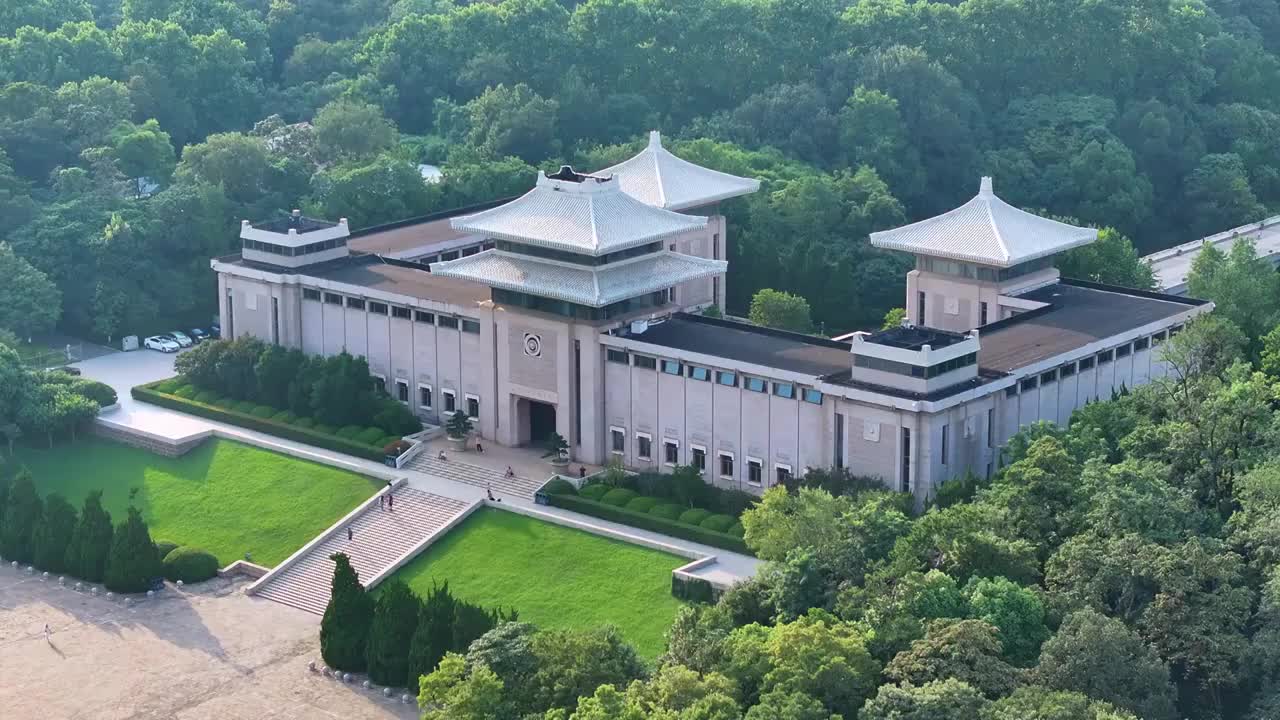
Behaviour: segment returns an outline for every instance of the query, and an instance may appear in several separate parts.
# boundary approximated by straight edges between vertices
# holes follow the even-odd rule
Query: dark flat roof
[[[220,258],[225,262],[276,273],[291,274],[328,280],[411,297],[463,306],[471,306],[491,298],[490,288],[481,284],[433,275],[424,268],[408,263],[388,262],[376,256],[361,254],[292,269],[245,260],[237,255]]]
[[[1181,313],[1204,302],[1173,296],[1070,280],[1065,280],[1019,296],[1024,299],[1049,303],[1048,307],[1030,311],[988,325],[980,329],[979,366],[986,370],[1009,372]]]
[[[926,344],[933,349],[941,349],[966,339],[966,335],[931,328],[917,327],[898,327],[872,333],[863,339],[867,342],[893,347],[912,350],[921,350]]]
[[[821,376],[848,370],[852,363],[851,346],[845,343],[736,322],[678,313],[662,323],[653,325],[642,334],[628,336],[632,340],[658,346],[725,358],[810,375]]]
[[[472,234],[453,230],[451,220],[459,216],[471,214],[496,207],[513,199],[509,197],[488,202],[367,228],[351,233],[348,245],[353,250],[378,254],[396,253],[467,237]]]

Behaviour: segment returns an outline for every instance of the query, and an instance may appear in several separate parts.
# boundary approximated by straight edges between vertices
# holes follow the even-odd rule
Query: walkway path
[[[415,548],[468,510],[470,504],[411,488],[401,488],[393,491],[394,509],[385,509],[375,500],[364,511],[338,528],[329,538],[312,547],[281,572],[267,575],[252,588],[252,594],[317,614],[323,614],[330,598],[334,564],[329,557],[338,552],[347,554],[362,583],[366,584],[394,565],[407,552]],[[352,532],[352,539],[347,538],[348,527]]]
[[[508,477],[505,473],[457,459],[458,455],[450,455],[446,452],[447,460],[440,460],[430,448],[410,460],[401,470],[410,470],[486,489],[491,488],[496,496],[514,496],[531,500],[537,490],[546,481],[515,475]]]

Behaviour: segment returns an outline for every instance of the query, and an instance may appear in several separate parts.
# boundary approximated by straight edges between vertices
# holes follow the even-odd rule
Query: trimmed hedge
[[[277,414],[277,410],[269,406],[261,405],[257,405],[253,410],[251,414],[261,419],[270,419]]]
[[[190,385],[182,385],[173,391],[173,395],[187,399],[193,399],[198,394],[198,390],[194,387]]]
[[[704,521],[713,515],[709,511],[699,508],[692,508],[682,512],[678,519],[681,522],[692,525],[699,525]]]
[[[655,507],[659,502],[656,498],[641,496],[635,498],[626,504],[626,508],[636,512],[647,513]]]
[[[573,484],[564,478],[556,477],[546,483],[542,488],[543,492],[550,494],[556,494],[577,495],[577,490]]]
[[[160,392],[154,389],[155,383],[133,387],[130,393],[134,399],[206,418],[256,430],[284,438],[380,462],[383,460],[382,448],[344,439],[320,431],[319,427],[311,429],[302,426],[301,420],[292,425],[256,417],[252,414],[226,409]]]
[[[273,421],[289,424],[295,423],[299,420],[293,412],[286,410],[275,413],[271,418]]]
[[[677,522],[680,516],[686,510],[681,506],[670,503],[665,503],[657,505],[649,511],[649,515],[673,522]]]
[[[162,560],[171,552],[178,547],[178,544],[170,541],[156,541],[155,544],[157,552],[157,558]]]
[[[702,578],[684,579],[673,574],[671,591],[673,596],[690,603],[711,604],[715,602],[715,591],[710,582]]]
[[[362,430],[356,434],[355,439],[362,442],[373,445],[384,445],[387,443],[379,443],[385,436],[383,431],[379,428],[373,427],[369,427]]]
[[[345,439],[355,439],[356,437],[362,430],[361,426],[351,425],[347,425],[338,429],[334,434]]]
[[[619,507],[623,507],[638,496],[634,491],[622,488],[614,488],[605,493],[600,499],[601,502]]]
[[[581,496],[591,500],[599,500],[610,488],[604,485],[598,484],[595,484],[584,487],[577,493]]]
[[[310,429],[314,428],[315,422],[312,418],[304,417],[291,422],[296,427],[304,429]]]
[[[728,529],[727,533],[740,538],[745,538],[745,529],[740,521],[735,523]]]
[[[193,547],[183,546],[173,550],[163,558],[163,566],[164,576],[171,581],[175,582],[180,580],[185,584],[200,582],[210,579],[216,576],[219,566],[217,558],[207,551]]]
[[[744,554],[751,554],[743,539],[728,534],[711,531],[701,527],[687,525],[673,520],[667,520],[652,513],[639,513],[627,509],[588,499],[582,496],[548,494],[547,498],[550,505],[612,521]]]
[[[233,406],[233,409],[238,412],[251,415],[257,406],[255,403],[247,400],[237,401]]]
[[[700,527],[717,532],[726,533],[731,526],[735,524],[736,520],[732,516],[716,514],[718,515],[710,515],[701,520]]]
[[[337,430],[334,426],[322,423],[317,423],[312,428],[315,432],[331,436],[336,436]]]
[[[207,404],[211,404],[218,399],[218,396],[214,393],[210,391],[202,391],[197,394],[194,399],[197,401],[202,402]]]

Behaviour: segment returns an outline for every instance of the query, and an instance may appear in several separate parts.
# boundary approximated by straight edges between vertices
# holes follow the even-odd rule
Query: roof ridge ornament
[[[993,179],[989,176],[982,176],[980,182],[980,187],[979,196],[984,197],[994,197],[993,184]]]
[[[662,144],[660,131],[656,130],[651,130],[649,134],[648,148],[662,148]]]

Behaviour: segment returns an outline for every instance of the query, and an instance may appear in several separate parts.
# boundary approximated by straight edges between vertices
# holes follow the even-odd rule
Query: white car
[[[166,336],[170,339],[178,343],[180,347],[191,347],[195,342],[187,335],[180,331],[171,331],[164,334]]]
[[[162,352],[169,353],[177,352],[180,348],[180,344],[169,338],[161,336],[151,336],[144,339],[144,346],[149,349],[157,350]]]

